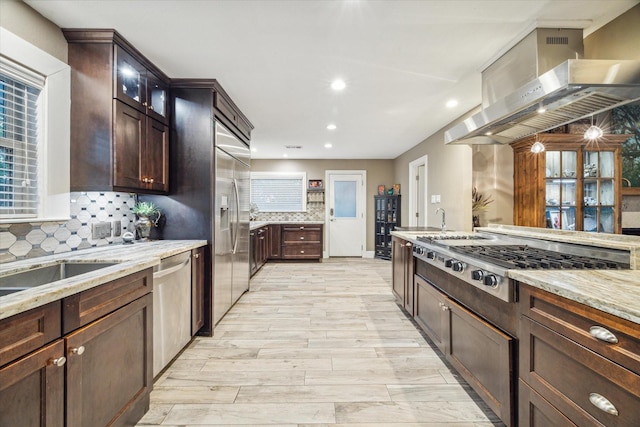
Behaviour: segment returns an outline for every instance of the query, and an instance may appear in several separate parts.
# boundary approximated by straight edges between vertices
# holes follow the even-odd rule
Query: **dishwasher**
[[[191,251],[162,259],[160,264],[154,268],[153,277],[153,376],[156,377],[184,347],[191,340]]]

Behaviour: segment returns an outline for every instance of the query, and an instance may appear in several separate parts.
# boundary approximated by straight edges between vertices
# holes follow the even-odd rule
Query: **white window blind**
[[[3,59],[0,63],[0,217],[34,217],[38,215],[38,161],[39,129],[41,121],[40,96],[44,82],[44,78]]]
[[[251,202],[256,204],[261,212],[302,212],[306,210],[306,173],[302,172],[296,173],[277,173],[255,172],[251,174]]]

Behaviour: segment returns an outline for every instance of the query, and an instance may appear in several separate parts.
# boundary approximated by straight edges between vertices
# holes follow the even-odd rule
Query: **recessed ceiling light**
[[[335,79],[331,84],[331,88],[336,91],[341,91],[346,88],[346,83],[341,79]]]
[[[337,126],[334,124],[328,124],[326,128],[329,130],[333,130],[337,129]]]
[[[324,146],[326,148],[332,148],[332,144],[330,143],[325,143]]]
[[[458,101],[455,99],[451,99],[446,102],[446,107],[449,108],[453,108],[457,106],[458,105]]]

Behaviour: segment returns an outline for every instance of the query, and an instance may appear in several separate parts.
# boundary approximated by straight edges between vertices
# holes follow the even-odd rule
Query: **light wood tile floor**
[[[320,263],[268,263],[252,279],[251,288],[218,325],[212,338],[197,337],[157,380],[152,393],[150,410],[139,423],[140,427],[274,426],[291,427],[315,426],[456,427],[483,427],[503,425],[466,384],[441,358],[415,325],[396,304],[391,291],[391,262],[372,259],[330,259]]]

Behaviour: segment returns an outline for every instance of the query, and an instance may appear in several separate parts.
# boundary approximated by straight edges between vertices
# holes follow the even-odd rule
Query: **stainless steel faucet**
[[[436,216],[441,210],[442,212],[442,218],[441,227],[441,231],[446,231],[445,210],[444,209],[444,208],[437,208],[435,212]]]

